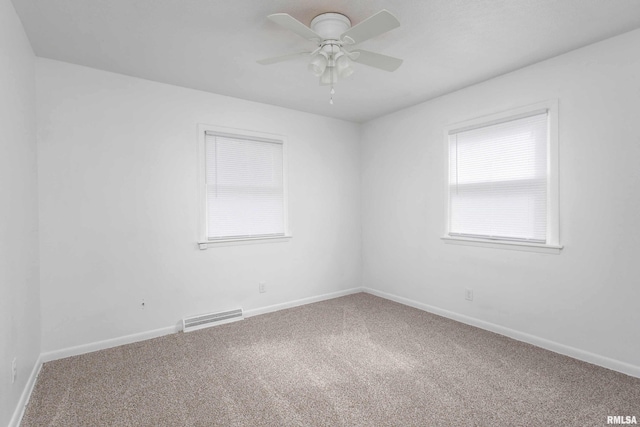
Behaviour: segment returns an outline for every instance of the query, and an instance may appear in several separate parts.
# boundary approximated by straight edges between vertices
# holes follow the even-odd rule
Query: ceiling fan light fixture
[[[328,58],[326,52],[320,51],[316,56],[312,58],[308,66],[309,71],[315,76],[318,77],[322,76],[325,71],[326,71],[328,62]]]
[[[354,72],[353,68],[351,66],[347,66],[347,67],[338,70],[338,74],[340,78],[347,78],[351,76]]]
[[[338,77],[338,73],[336,68],[334,67],[327,67],[324,72],[320,77],[320,84],[323,85],[332,85],[337,82]]]
[[[336,60],[336,67],[340,78],[346,78],[352,75],[354,71],[350,62],[347,55],[340,52]]]

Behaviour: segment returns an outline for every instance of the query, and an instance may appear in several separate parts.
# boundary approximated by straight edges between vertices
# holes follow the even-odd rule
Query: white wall
[[[35,79],[34,70],[35,58],[21,24],[9,0],[0,0],[0,347],[0,425],[7,425],[25,387],[40,352],[40,307],[38,277],[37,191],[35,101]],[[11,384],[11,361],[16,357],[18,370],[16,383]]]
[[[640,373],[640,229],[638,225],[640,210],[640,31],[634,31],[367,123],[362,130],[363,285],[460,315],[508,328],[631,365]],[[440,239],[444,232],[445,159],[443,129],[448,124],[553,98],[559,99],[561,243],[566,246],[560,255],[552,255],[444,244]],[[464,300],[464,287],[474,290],[474,302]]]
[[[356,124],[232,98],[147,81],[45,59],[37,59],[37,73],[41,267],[43,353],[175,325],[183,316],[238,307],[253,309],[360,286],[360,217],[359,128]],[[197,249],[197,123],[282,134],[288,137],[290,217],[294,237],[290,242],[220,247],[201,251]],[[267,293],[258,293],[258,282],[267,282]]]

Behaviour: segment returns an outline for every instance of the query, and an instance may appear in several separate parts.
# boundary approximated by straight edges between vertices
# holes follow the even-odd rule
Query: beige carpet
[[[479,426],[606,426],[608,415],[630,415],[640,420],[640,380],[366,294],[358,294],[246,319],[246,320],[186,334],[181,333],[48,363],[42,369],[21,426]]]

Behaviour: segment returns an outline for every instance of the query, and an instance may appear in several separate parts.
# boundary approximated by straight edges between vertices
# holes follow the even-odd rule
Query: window
[[[289,237],[287,227],[287,211],[285,153],[285,145],[284,138],[274,135],[200,125],[199,130],[200,135],[201,221],[200,249],[205,249],[211,243],[265,240]]]
[[[447,196],[447,228],[445,238],[448,242],[557,253],[559,249],[557,207],[557,102],[550,102],[467,122],[448,128],[446,134],[448,158]]]

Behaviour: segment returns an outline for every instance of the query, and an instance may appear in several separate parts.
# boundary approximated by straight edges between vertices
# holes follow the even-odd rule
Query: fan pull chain
[[[335,59],[335,55],[334,48],[337,47],[333,44],[331,44],[331,53],[329,67],[331,67],[331,71],[330,75],[331,81],[330,98],[329,102],[331,106],[334,104],[333,99],[333,95],[335,94],[334,83],[335,83],[334,78],[334,67],[336,66]]]

